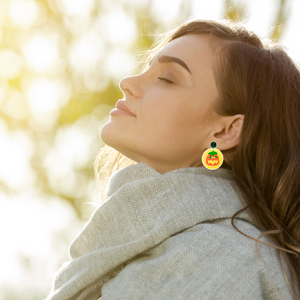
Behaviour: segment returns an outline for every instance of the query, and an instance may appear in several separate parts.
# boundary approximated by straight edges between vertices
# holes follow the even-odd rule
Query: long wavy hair
[[[258,242],[277,249],[277,253],[285,279],[294,298],[296,299],[282,265],[281,253],[287,261],[293,277],[296,278],[297,290],[300,295],[300,163],[300,69],[287,54],[282,46],[267,39],[263,39],[248,29],[241,23],[233,23],[229,21],[217,21],[193,19],[184,23],[174,30],[161,35],[148,51],[144,52],[144,58],[140,63],[145,63],[144,71],[148,67],[146,63],[164,46],[175,39],[188,34],[209,34],[217,38],[218,42],[216,63],[214,67],[214,73],[218,91],[218,97],[214,104],[214,109],[219,115],[228,116],[239,114],[244,114],[244,121],[238,145],[229,151],[223,151],[226,162],[221,166],[231,170],[238,184],[245,192],[248,205],[233,215],[231,222],[232,226],[243,235],[256,241],[256,251],[258,256],[257,246]],[[105,146],[100,151],[94,163],[95,175],[100,185],[105,189],[108,179],[114,171],[136,163],[110,147]],[[245,234],[238,230],[234,224],[234,218],[246,208],[256,221],[263,233],[256,239]],[[270,245],[260,241],[261,236],[269,235],[277,246]],[[198,167],[201,163],[195,163],[190,167]]]

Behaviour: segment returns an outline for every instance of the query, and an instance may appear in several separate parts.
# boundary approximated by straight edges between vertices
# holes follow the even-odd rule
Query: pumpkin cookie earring
[[[215,170],[219,168],[222,164],[224,159],[221,151],[215,148],[216,147],[216,143],[214,142],[211,143],[211,148],[208,149],[203,153],[202,158],[202,162],[203,166],[210,170]]]

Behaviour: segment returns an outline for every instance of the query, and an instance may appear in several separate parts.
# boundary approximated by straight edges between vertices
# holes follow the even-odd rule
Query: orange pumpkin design
[[[208,154],[206,158],[206,164],[211,166],[215,166],[215,165],[219,164],[219,159],[218,154],[217,152],[213,150],[214,151],[208,152]]]

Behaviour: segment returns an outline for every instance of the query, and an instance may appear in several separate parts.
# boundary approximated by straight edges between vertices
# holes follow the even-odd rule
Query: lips
[[[135,117],[137,116],[128,108],[128,107],[125,101],[123,100],[118,100],[116,104],[116,108],[124,111],[130,114]]]

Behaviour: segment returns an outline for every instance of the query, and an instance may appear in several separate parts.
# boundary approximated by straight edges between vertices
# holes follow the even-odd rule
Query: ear
[[[213,141],[217,143],[217,148],[224,151],[235,147],[238,145],[239,141],[244,119],[244,115],[242,114],[236,114],[238,115],[230,116],[223,116],[220,121],[221,127],[220,125],[219,129],[211,132]]]

